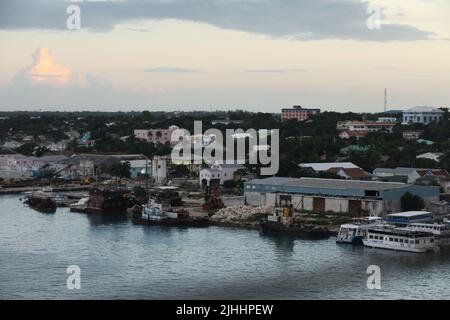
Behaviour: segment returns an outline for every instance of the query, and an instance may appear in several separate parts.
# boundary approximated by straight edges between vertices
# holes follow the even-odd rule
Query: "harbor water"
[[[222,227],[188,228],[134,225],[127,217],[93,215],[72,213],[66,208],[58,208],[55,214],[47,214],[34,211],[19,201],[20,196],[0,196],[0,299],[450,299],[450,251],[422,254],[392,251],[336,244],[334,238],[323,240],[303,240],[286,237],[262,235],[257,231]],[[371,265],[379,266],[381,271],[381,290],[370,290],[367,286],[367,268]],[[68,276],[67,267],[73,265],[80,266],[81,289],[69,290],[66,283]]]

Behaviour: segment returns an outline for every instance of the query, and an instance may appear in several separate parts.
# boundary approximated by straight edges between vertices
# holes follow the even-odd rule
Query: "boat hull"
[[[319,227],[313,228],[314,227],[298,226],[286,227],[285,225],[279,222],[263,221],[260,225],[260,229],[262,233],[286,235],[297,237],[313,239],[324,239],[328,238],[330,234],[328,229]]]
[[[337,237],[336,242],[336,243],[347,244],[358,245],[362,245],[363,243],[363,236],[352,236],[354,237],[344,238]]]
[[[57,208],[56,203],[52,200],[50,198],[32,197],[28,197],[26,201],[24,202],[31,208],[37,211],[44,213],[55,213]]]
[[[375,248],[391,250],[418,253],[424,253],[428,251],[432,251],[435,249],[433,248],[426,248],[406,247],[396,246],[383,243],[370,242],[366,240],[363,240],[364,245],[368,247]]]

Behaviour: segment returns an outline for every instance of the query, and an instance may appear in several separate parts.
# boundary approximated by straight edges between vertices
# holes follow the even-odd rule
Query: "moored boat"
[[[86,208],[83,212],[89,213],[112,214],[117,214],[126,213],[128,208],[133,205],[129,198],[125,197],[124,191],[117,189],[104,189],[96,188],[91,190],[89,194],[89,199]]]
[[[336,237],[336,243],[363,244],[363,239],[365,236],[368,228],[377,225],[383,225],[383,219],[379,217],[364,217],[362,218],[355,218],[352,223],[346,224],[341,225],[338,233]]]
[[[187,210],[180,209],[176,210],[172,210],[170,204],[156,203],[152,198],[148,204],[143,206],[143,210],[141,214],[133,218],[133,222],[137,224],[154,225],[181,226],[204,227],[209,226],[209,219],[202,217],[192,217]]]
[[[269,233],[285,235],[306,238],[318,239],[330,237],[330,231],[325,227],[315,225],[298,223],[293,216],[294,210],[291,201],[291,196],[287,195],[280,195],[277,202],[277,206],[273,214],[268,216],[267,219],[260,222],[260,231],[264,233]]]
[[[432,223],[412,223],[405,227],[407,229],[417,231],[428,232],[434,235],[436,245],[442,248],[450,248],[450,225],[446,224]]]
[[[75,203],[69,205],[70,211],[73,212],[85,212],[86,209],[89,201],[89,197],[85,197],[80,199],[79,200],[79,201]]]
[[[37,211],[45,213],[55,213],[57,207],[55,201],[53,201],[50,197],[46,197],[38,195],[28,195],[24,202],[31,208]]]
[[[412,230],[408,228],[398,228],[390,226],[383,227],[379,227],[369,228],[367,231],[367,235],[363,240],[364,245],[368,247],[386,249],[411,252],[421,253],[435,250],[436,246],[435,237],[431,232],[427,232]]]
[[[279,221],[266,220],[261,222],[260,227],[261,232],[266,233],[294,236],[297,237],[313,239],[319,239],[328,238],[330,234],[329,230],[324,227],[306,224],[296,224],[298,223],[285,224]]]

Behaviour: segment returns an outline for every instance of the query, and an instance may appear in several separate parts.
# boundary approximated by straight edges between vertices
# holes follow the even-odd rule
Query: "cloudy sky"
[[[390,109],[402,109],[416,105],[450,106],[450,1],[444,0],[139,0],[69,1],[65,0],[0,0],[0,110],[187,110],[246,109],[256,111],[278,112],[281,107],[300,105],[340,111],[382,111],[384,87],[388,88]]]

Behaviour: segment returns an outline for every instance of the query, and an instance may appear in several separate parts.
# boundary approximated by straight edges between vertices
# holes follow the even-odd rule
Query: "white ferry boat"
[[[376,227],[367,229],[367,236],[363,240],[364,245],[368,247],[378,248],[402,251],[422,253],[428,251],[433,251],[436,247],[435,238],[433,233],[413,230],[406,228],[384,227]]]
[[[450,247],[450,225],[446,224],[430,223],[412,223],[405,228],[407,229],[417,231],[428,232],[433,234],[435,238],[436,244],[440,247]]]
[[[364,217],[362,218],[355,218],[351,224],[344,224],[340,226],[340,229],[336,238],[336,242],[339,243],[362,244],[368,228],[377,225],[383,225],[383,219],[379,217]]]

